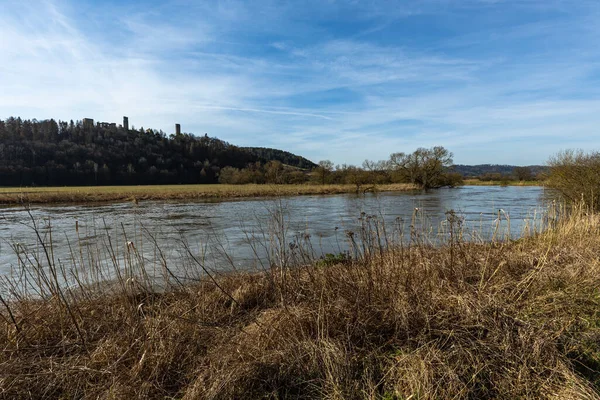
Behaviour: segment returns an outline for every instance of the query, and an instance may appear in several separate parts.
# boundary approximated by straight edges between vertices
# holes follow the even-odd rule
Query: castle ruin
[[[92,129],[94,126],[94,119],[88,118],[83,118],[83,128],[86,129]]]
[[[82,123],[83,121],[83,129],[92,129],[94,126],[94,119],[90,118],[83,118]],[[97,125],[98,127],[107,128],[117,128],[116,123],[102,122],[98,122]],[[129,131],[129,120],[127,116],[123,116],[123,128],[125,131]],[[175,126],[176,135],[181,135],[181,126],[178,122]]]

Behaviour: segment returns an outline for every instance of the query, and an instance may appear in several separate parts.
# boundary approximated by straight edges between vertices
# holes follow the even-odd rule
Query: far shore
[[[344,184],[300,184],[292,185],[254,184],[237,185],[223,184],[193,184],[189,185],[151,185],[129,186],[89,186],[67,187],[27,187],[23,188],[13,187],[0,188],[0,205],[80,203],[93,203],[156,200],[232,199],[237,198],[290,196],[305,195],[329,195],[358,192],[356,185]],[[372,192],[395,192],[417,190],[418,186],[411,184],[395,184],[362,185],[358,190],[359,193]],[[544,181],[481,181],[477,179],[466,179],[463,185],[482,186],[544,186]]]
[[[498,180],[482,181],[478,179],[465,179],[463,185],[476,186],[545,186],[545,181],[539,180],[528,180],[524,181],[514,180],[510,180],[504,181]]]
[[[7,205],[30,204],[75,203],[90,203],[158,200],[226,199],[231,198],[292,196],[299,195],[321,195],[351,193],[357,193],[357,185],[281,185],[259,184],[236,185],[220,184],[197,184],[195,185],[166,185],[120,186],[66,187],[1,188],[0,189],[0,204]],[[360,193],[373,191],[382,192],[416,190],[417,186],[410,184],[384,184],[382,185],[364,185],[359,188]]]

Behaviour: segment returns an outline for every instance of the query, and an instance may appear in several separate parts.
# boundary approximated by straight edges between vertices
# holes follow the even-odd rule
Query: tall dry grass
[[[158,290],[135,267],[135,262],[122,265],[112,285],[81,284],[69,287],[60,284],[63,267],[52,267],[51,248],[39,266],[21,273],[41,286],[37,295],[27,295],[14,283],[10,297],[2,297],[0,341],[0,398],[169,398],[204,399],[288,398],[303,399],[434,399],[527,398],[592,399],[600,397],[600,218],[580,207],[544,232],[515,241],[465,242],[460,219],[448,212],[445,228],[445,244],[434,247],[416,227],[414,216],[409,227],[411,241],[394,240],[394,227],[387,227],[376,217],[363,215],[361,229],[345,234],[352,248],[350,255],[301,264],[290,262],[303,259],[301,249],[286,244],[283,232],[273,232],[272,245],[280,247],[272,264],[262,272],[218,274],[206,269],[195,283],[182,284],[165,270],[166,289]],[[195,259],[197,269],[205,269],[201,259]],[[275,214],[274,227],[284,227]]]

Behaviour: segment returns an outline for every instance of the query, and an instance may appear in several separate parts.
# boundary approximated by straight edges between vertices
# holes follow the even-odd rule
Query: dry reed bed
[[[312,184],[300,185],[260,185],[256,184],[240,185],[212,184],[208,185],[172,185],[138,186],[85,187],[45,188],[6,188],[0,189],[0,204],[14,205],[19,204],[70,203],[111,202],[138,200],[181,200],[233,198],[283,196],[327,194],[355,193],[357,189],[356,185],[316,185]],[[407,184],[386,184],[382,185],[361,187],[358,191],[404,191],[417,189],[415,185]]]
[[[546,186],[548,182],[541,180],[522,181],[516,180],[510,180],[504,181],[496,180],[486,181],[482,181],[476,178],[466,179],[463,182],[464,185],[479,186]]]
[[[120,289],[105,293],[86,291],[41,300],[25,299],[5,304],[0,333],[0,398],[147,398],[224,399],[259,398],[410,399],[550,398],[563,399],[600,398],[600,244],[599,217],[580,213],[542,235],[509,243],[479,244],[451,241],[441,249],[423,245],[401,246],[357,260],[328,265],[323,262],[296,268],[224,275],[156,294],[132,279],[122,281]]]

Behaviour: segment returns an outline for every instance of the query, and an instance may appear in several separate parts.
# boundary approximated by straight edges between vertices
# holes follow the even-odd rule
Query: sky
[[[124,0],[0,0],[0,120],[12,116],[41,119],[79,120],[88,117],[101,121],[120,123],[126,114],[131,125],[174,133],[174,123],[181,123],[183,132],[214,136],[240,146],[274,147],[301,155],[315,161],[330,159],[336,164],[361,164],[364,159],[381,160],[396,152],[411,152],[420,147],[443,146],[453,152],[456,164],[543,164],[558,151],[571,148],[600,150],[600,0],[349,0],[248,1]]]

